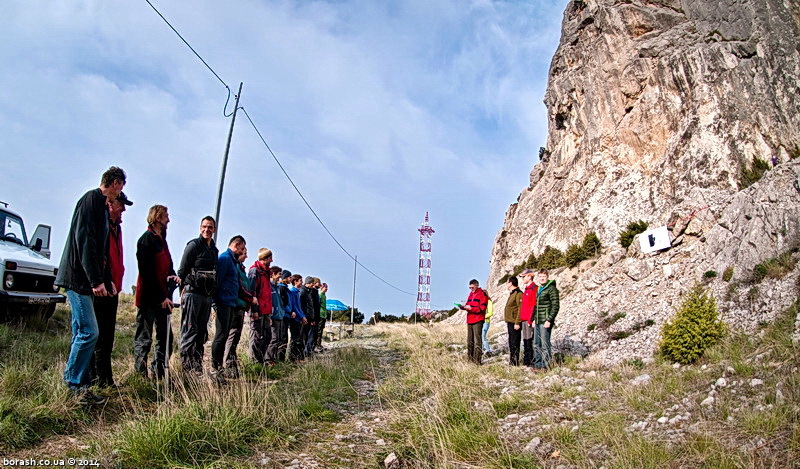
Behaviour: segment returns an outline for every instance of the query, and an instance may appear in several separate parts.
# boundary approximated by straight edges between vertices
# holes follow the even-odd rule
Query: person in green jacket
[[[507,287],[510,292],[504,311],[504,319],[507,325],[509,350],[509,365],[514,366],[519,366],[519,355],[521,339],[521,328],[520,311],[522,296],[522,292],[518,286],[518,278],[512,276],[507,283]]]
[[[536,283],[538,287],[534,313],[535,329],[534,348],[535,346],[534,371],[542,371],[549,366],[551,355],[551,343],[550,339],[552,328],[560,307],[559,292],[556,286],[555,280],[549,280],[549,273],[545,268],[538,272],[536,279]]]
[[[320,294],[320,318],[318,323],[318,327],[316,341],[316,347],[315,351],[320,352],[323,350],[322,341],[323,333],[327,318],[326,293],[328,290],[328,284],[322,282],[319,290]],[[320,281],[317,277],[315,282],[320,283]]]

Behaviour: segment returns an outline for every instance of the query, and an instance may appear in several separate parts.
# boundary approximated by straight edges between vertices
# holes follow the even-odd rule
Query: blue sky
[[[400,289],[416,293],[419,224],[428,210],[433,228],[432,308],[446,308],[466,296],[468,279],[486,280],[493,241],[508,206],[525,186],[546,137],[546,111],[542,103],[550,60],[557,45],[565,0],[518,2],[466,1],[353,1],[307,2],[246,0],[237,2],[152,1],[232,89],[244,82],[241,102],[300,189],[340,242],[364,264]],[[12,0],[0,4],[4,25],[0,33],[0,139],[3,148],[0,197],[24,216],[30,233],[38,222],[53,225],[54,258],[59,258],[76,199],[99,182],[100,175],[110,164],[124,168],[129,176],[125,191],[136,204],[124,214],[125,290],[136,282],[135,241],[144,229],[147,207],[157,203],[169,206],[171,218],[168,240],[176,267],[186,242],[198,234],[199,219],[213,212],[229,120],[222,113],[227,91],[144,1],[103,0],[63,2]],[[233,137],[220,222],[220,242],[240,233],[247,239],[252,261],[259,246],[273,249],[276,264],[303,275],[316,275],[331,285],[329,296],[351,303],[353,263],[330,239],[303,204],[240,111]],[[416,297],[398,293],[359,268],[355,303],[364,313],[408,314],[414,311]]]

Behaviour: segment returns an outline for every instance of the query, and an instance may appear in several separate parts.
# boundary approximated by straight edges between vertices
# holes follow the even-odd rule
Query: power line
[[[247,112],[244,107],[238,107],[245,113],[246,117],[268,151],[292,186],[316,219],[331,238],[345,254],[353,260],[357,264],[376,278],[390,287],[396,290],[409,295],[414,296],[414,294],[399,288],[385,280],[370,269],[360,262],[340,243],[309,203],[282,165]],[[223,113],[227,118],[231,115],[225,113],[230,98],[231,92],[229,87],[226,83],[191,45],[149,0],[145,0],[148,4],[205,66],[222,84],[228,92],[228,96]]]
[[[148,4],[170,28],[206,67],[222,84],[226,88],[228,95],[223,111],[224,117],[230,117],[230,114],[226,113],[228,103],[230,99],[231,92],[230,88],[227,84],[216,72],[191,45],[180,33],[162,14],[151,2],[150,0],[145,0]]]
[[[272,157],[292,186],[316,219],[331,238],[347,256],[351,258],[353,261],[375,277],[387,285],[403,293],[413,296],[415,294],[401,289],[388,282],[361,263],[340,243],[313,208],[299,189],[287,172],[284,167],[275,154],[252,119],[247,111],[244,107],[239,107],[244,113],[253,128]]]

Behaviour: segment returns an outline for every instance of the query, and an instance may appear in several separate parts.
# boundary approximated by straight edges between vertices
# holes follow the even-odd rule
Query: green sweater
[[[505,322],[512,323],[516,325],[520,325],[520,310],[522,295],[520,288],[516,288],[510,292],[504,312],[504,318]]]
[[[539,288],[536,301],[535,312],[535,322],[538,324],[543,324],[547,321],[551,322],[551,328],[559,311],[560,304],[559,293],[555,280],[551,280],[543,286]]]
[[[326,295],[326,294],[327,293],[320,293],[320,312],[319,316],[323,319],[327,319]]]

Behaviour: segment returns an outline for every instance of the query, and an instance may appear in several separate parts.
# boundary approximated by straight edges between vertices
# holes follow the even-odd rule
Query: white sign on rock
[[[645,254],[669,248],[671,247],[671,241],[667,226],[662,226],[657,228],[645,231],[639,235],[638,239],[639,239],[641,251]]]

